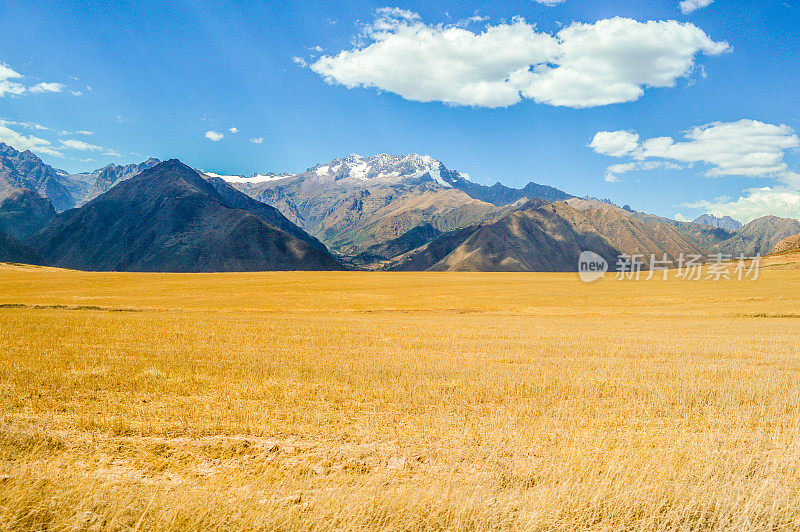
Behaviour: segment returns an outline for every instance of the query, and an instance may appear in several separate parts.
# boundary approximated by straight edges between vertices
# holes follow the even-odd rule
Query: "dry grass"
[[[586,286],[567,274],[478,274],[302,273],[198,275],[98,274],[6,266],[0,274],[0,528],[24,530],[377,529],[675,530],[800,528],[800,271],[769,271],[758,282],[601,282]]]

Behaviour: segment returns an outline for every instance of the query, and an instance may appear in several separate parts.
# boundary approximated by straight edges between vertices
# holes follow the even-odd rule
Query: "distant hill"
[[[541,200],[534,200],[497,221],[440,235],[418,249],[395,258],[385,265],[385,269],[408,270],[490,271],[576,271],[581,251],[594,251],[607,259],[611,268],[615,268],[617,257],[622,254],[656,255],[660,259],[665,255],[675,262],[681,254],[707,254],[704,248],[669,224],[644,222],[634,217],[632,213],[610,204],[598,201],[573,198],[565,202],[547,203]]]
[[[785,238],[776,244],[771,251],[771,253],[776,254],[781,253],[800,252],[800,233],[792,236]]]
[[[91,200],[110,189],[117,184],[125,180],[135,176],[147,169],[157,165],[160,161],[155,158],[150,158],[143,162],[136,164],[121,165],[111,164],[90,174],[80,174],[86,176],[85,181],[89,186],[85,193],[78,199],[77,204],[81,205]]]
[[[474,225],[454,230],[443,234],[416,249],[395,257],[384,265],[384,269],[394,271],[425,271],[442,260],[460,246],[482,226]]]
[[[17,189],[26,189],[34,191],[51,201],[57,210],[61,211],[73,207],[76,199],[62,181],[62,176],[53,168],[45,164],[34,154],[27,150],[21,152],[6,144],[0,142],[0,196],[5,196]]]
[[[87,270],[200,272],[205,271],[325,270],[341,269],[340,264],[326,251],[278,228],[256,214],[234,206],[196,171],[176,160],[169,160],[119,184],[82,207],[58,215],[30,243],[50,265]]]
[[[742,227],[742,223],[728,216],[721,217],[717,217],[710,214],[704,214],[695,219],[692,223],[725,229],[730,231],[734,231]]]
[[[0,143],[0,196],[10,193],[13,189],[29,189],[50,200],[58,212],[82,205],[113,187],[120,182],[136,175],[142,171],[159,163],[158,159],[151,158],[141,163],[124,165],[123,166],[112,164],[92,172],[73,174],[52,168],[30,151],[19,151],[4,143]]]
[[[11,189],[4,198],[0,193],[0,232],[4,232],[12,236],[17,240],[24,241],[39,231],[56,215],[56,211],[50,200],[42,197],[34,191],[27,189]]]
[[[577,271],[578,259],[582,251],[591,250],[603,257],[613,266],[620,252],[586,223],[579,212],[563,203],[538,206],[513,212],[496,222],[484,225],[471,234],[465,241],[444,258],[427,269],[437,271],[539,271],[544,272]]]
[[[729,238],[719,243],[716,247],[720,252],[734,255],[743,254],[747,256],[764,255],[769,254],[781,240],[800,233],[800,221],[794,219],[782,218],[774,216],[765,216],[752,221],[738,230]]]

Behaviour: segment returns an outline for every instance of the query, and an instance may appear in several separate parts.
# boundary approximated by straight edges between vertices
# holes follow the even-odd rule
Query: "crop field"
[[[164,274],[88,273],[0,264],[0,530],[348,530],[357,529],[666,530],[800,529],[800,271],[781,268],[764,271],[758,281],[616,281],[610,277],[587,286],[573,274],[343,273]]]

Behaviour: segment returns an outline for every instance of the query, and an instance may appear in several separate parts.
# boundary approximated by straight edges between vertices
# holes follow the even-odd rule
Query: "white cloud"
[[[61,141],[62,146],[65,148],[83,151],[100,151],[104,149],[101,146],[90,144],[80,140],[69,139]]]
[[[223,134],[216,131],[210,130],[205,133],[205,138],[206,138],[212,141],[217,142],[221,140],[224,136]]]
[[[631,150],[631,145],[613,141],[624,138],[631,140],[634,133],[623,131],[598,133],[589,145],[599,153],[628,158],[632,161],[608,167],[606,178],[611,174],[614,181],[619,174],[636,169],[670,168],[681,167],[678,163],[707,165],[706,177],[739,176],[773,179],[775,186],[747,189],[739,199],[721,199],[691,203],[683,206],[701,209],[718,216],[728,215],[738,220],[747,221],[769,214],[800,219],[800,174],[791,169],[784,159],[787,151],[800,147],[800,140],[791,127],[746,119],[728,123],[718,122],[695,127],[685,133],[681,142],[669,137],[657,137],[638,142]]]
[[[233,134],[235,134],[239,132],[238,128],[234,127],[232,127],[228,130]]]
[[[606,182],[621,182],[620,175],[634,171],[647,171],[659,169],[668,170],[683,169],[683,167],[674,163],[662,161],[648,161],[644,162],[634,162],[612,165],[607,168],[604,178]]]
[[[679,3],[680,10],[684,14],[689,14],[701,8],[703,8],[711,4],[715,0],[684,0]]]
[[[9,128],[4,125],[0,125],[0,141],[13,147],[18,150],[29,150],[38,153],[62,157],[62,153],[53,148],[50,142],[44,139],[33,136],[25,136]]]
[[[674,215],[674,219],[679,222],[690,222],[693,220],[691,220],[682,214],[682,213],[679,212]]]
[[[52,93],[56,93],[60,92],[64,87],[64,85],[60,83],[47,83],[43,82],[37,84],[33,86],[28,89],[30,93],[38,94],[47,92]]]
[[[29,122],[25,122],[13,121],[4,119],[0,119],[0,125],[9,126],[14,126],[23,127],[29,129],[44,131],[54,131],[50,128],[37,123]]]
[[[77,130],[79,131],[75,131],[75,135],[76,134],[87,136],[90,136],[94,134],[93,132],[85,130]]]
[[[553,35],[538,30],[519,16],[510,22],[487,27],[479,34],[462,27],[424,24],[415,13],[394,9],[378,11],[377,21],[367,27],[357,46],[333,56],[322,56],[309,67],[328,82],[341,84],[349,88],[368,87],[393,92],[409,100],[489,107],[506,107],[526,99],[557,106],[590,107],[637,100],[646,87],[672,87],[677,79],[692,72],[697,54],[717,55],[729,49],[727,43],[715,42],[695,25],[673,21],[640,22],[623,18],[601,20],[593,24],[574,23]]]
[[[20,83],[9,80],[22,78],[22,75],[16,72],[6,65],[0,62],[0,98],[6,94],[18,95],[25,92],[25,87]]]
[[[553,6],[557,5],[566,1],[567,0],[534,0],[535,2],[548,6]]]
[[[800,139],[789,126],[769,124],[748,119],[727,123],[718,122],[695,127],[684,134],[685,140],[676,142],[672,137],[656,137],[638,143],[638,135],[628,131],[599,132],[589,146],[599,153],[617,157],[628,156],[638,160],[653,158],[688,163],[704,163],[711,167],[705,174],[710,177],[726,176],[779,177],[790,170],[784,160],[786,150],[800,146]]]
[[[75,90],[70,90],[70,93],[75,96],[79,96],[83,95],[83,92]]]
[[[771,215],[790,218],[800,219],[800,190],[787,186],[776,186],[745,190],[745,195],[734,201],[703,201],[685,204],[686,207],[702,209],[716,216],[730,216],[735,219],[745,222],[767,215]]]
[[[18,81],[10,81],[22,79],[23,75],[15,71],[5,64],[0,61],[0,98],[7,94],[14,95],[20,95],[27,92],[34,94],[39,94],[47,92],[61,92],[65,86],[60,83],[43,82],[27,87]]]
[[[602,131],[596,134],[589,146],[599,153],[615,157],[620,157],[629,154],[639,147],[639,135],[633,132],[623,131],[616,131],[612,132]]]
[[[605,178],[604,176],[605,181],[610,183],[619,182],[619,175],[632,171],[636,169],[636,163],[624,163],[609,166],[606,171]]]
[[[249,142],[256,144],[262,144],[264,140],[263,137],[255,137],[248,140],[251,141]]]

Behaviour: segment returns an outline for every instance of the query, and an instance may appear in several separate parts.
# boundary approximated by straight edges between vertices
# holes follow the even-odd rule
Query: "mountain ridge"
[[[250,212],[230,206],[215,187],[194,170],[172,158],[120,183],[81,207],[60,214],[32,239],[32,247],[52,265],[85,270],[116,271],[247,271],[315,269],[322,270],[342,269],[341,265],[328,253],[279,229]]]

